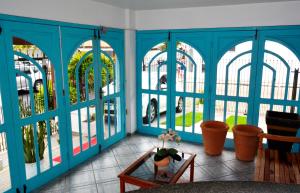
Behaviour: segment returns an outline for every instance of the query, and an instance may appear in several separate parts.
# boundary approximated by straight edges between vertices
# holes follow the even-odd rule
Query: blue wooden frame
[[[70,134],[68,129],[70,125],[70,120],[67,114],[68,110],[66,106],[68,102],[69,92],[64,96],[63,91],[67,91],[66,82],[68,76],[65,69],[65,65],[67,60],[71,55],[79,42],[68,39],[67,35],[61,33],[63,28],[70,33],[74,33],[79,36],[78,39],[92,39],[95,46],[93,51],[95,55],[100,54],[100,39],[94,39],[100,29],[100,26],[85,25],[53,21],[20,17],[0,14],[0,26],[2,29],[0,36],[0,49],[1,83],[10,80],[7,84],[1,84],[1,89],[10,92],[2,92],[3,110],[5,118],[5,124],[0,126],[0,132],[5,132],[7,139],[12,188],[6,192],[16,192],[17,187],[22,193],[23,189],[23,185],[26,185],[27,191],[31,191],[69,170],[73,167],[84,161],[125,137],[126,135],[125,108],[125,94],[124,31],[120,29],[107,28],[107,33],[101,35],[101,39],[109,43],[116,52],[119,60],[120,91],[117,95],[120,97],[121,119],[121,132],[108,140],[103,140],[101,124],[99,122],[97,141],[101,146],[90,148],[92,151],[86,151],[76,159],[72,159],[70,151],[72,145],[69,138]],[[20,72],[15,71],[13,56],[15,54],[12,50],[12,36],[16,36],[26,40],[38,46],[50,59],[53,64],[55,69],[57,105],[56,110],[23,120],[18,119],[18,104],[13,100],[17,98],[15,79],[15,74]],[[20,126],[26,124],[34,123],[40,120],[47,119],[53,116],[59,116],[60,140],[60,145],[61,149],[60,154],[62,162],[58,165],[26,181],[24,162],[22,139],[20,132]],[[97,89],[95,92],[96,105],[100,107],[102,105],[99,99],[100,95]],[[99,88],[100,76],[95,81],[95,88]],[[94,62],[100,67],[100,58],[95,57]],[[97,119],[102,121],[101,113],[100,109],[97,113]],[[67,38],[66,42],[60,38]],[[49,132],[49,124],[47,124],[47,129]],[[99,72],[100,68],[94,69]],[[61,51],[61,46],[65,51]],[[26,77],[28,75],[22,74]]]
[[[205,103],[204,110],[204,120],[214,119],[215,107],[215,101],[220,100],[242,102],[248,103],[248,111],[247,120],[248,124],[258,125],[259,104],[267,103],[295,106],[299,108],[299,99],[296,101],[269,99],[260,99],[262,65],[264,50],[263,48],[265,39],[274,40],[290,48],[296,55],[299,60],[300,50],[300,26],[276,26],[274,27],[250,27],[228,28],[203,29],[167,30],[145,30],[137,31],[137,40],[136,44],[137,50],[136,54],[137,56],[136,62],[137,68],[136,74],[137,100],[137,124],[138,132],[151,135],[157,135],[161,133],[161,129],[154,127],[144,127],[142,123],[141,103],[142,105],[141,96],[144,91],[141,87],[141,61],[148,50],[155,45],[159,43],[167,40],[169,32],[171,38],[169,43],[168,52],[168,60],[167,65],[171,66],[176,64],[176,57],[175,53],[176,41],[182,37],[183,42],[188,43],[198,50],[200,54],[207,52],[207,57],[204,53],[204,59],[209,60],[205,62],[207,68],[206,71],[205,91],[204,98]],[[249,97],[219,96],[216,95],[216,76],[217,64],[221,57],[231,48],[236,45],[246,41],[252,41],[251,60],[251,70],[249,91]],[[172,80],[168,82],[168,90],[171,85],[171,90],[168,94],[168,103],[167,118],[169,114],[175,115],[174,95],[180,94],[175,91],[174,84],[174,74]],[[184,140],[190,141],[198,143],[202,143],[202,135],[180,132],[179,133]],[[234,144],[232,139],[227,139],[224,146],[228,148],[233,148]],[[175,128],[174,120],[167,120],[168,127]],[[209,39],[206,49],[200,41],[204,41],[205,39]],[[191,93],[179,93],[189,97]],[[148,94],[155,94],[155,92],[149,90]],[[200,34],[207,33],[209,38]],[[172,74],[172,70],[168,70],[168,74]],[[209,83],[207,77],[211,83]]]

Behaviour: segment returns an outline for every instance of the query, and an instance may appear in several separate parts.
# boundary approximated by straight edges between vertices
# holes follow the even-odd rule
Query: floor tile
[[[119,175],[121,171],[119,167],[116,167],[112,168],[100,169],[94,170],[95,178],[95,179],[97,183],[102,182],[106,182],[111,181],[118,180],[118,175]]]
[[[114,156],[106,156],[98,155],[98,156],[91,160],[92,167],[95,171],[95,169],[100,169],[112,167],[117,167],[118,165],[118,164]]]
[[[36,192],[58,193],[63,192],[80,192],[119,193],[119,182],[118,175],[147,151],[154,146],[161,146],[161,142],[156,137],[137,135],[133,135],[114,145],[77,167],[55,180],[37,190]],[[178,146],[175,144],[167,143],[166,147],[175,147],[180,151],[185,151],[198,154],[195,159],[194,181],[223,181],[232,180],[253,181],[255,162],[243,162],[236,160],[234,151],[224,149],[220,156],[209,156],[204,151],[204,146],[185,142],[183,142]],[[190,170],[188,169],[179,181],[184,182],[189,182],[189,174]],[[126,191],[134,190],[140,188],[126,183]]]
[[[104,193],[120,193],[120,185],[118,181],[110,181],[112,182],[108,182],[97,184],[98,189]],[[127,192],[127,189],[126,190]]]
[[[234,159],[236,160],[232,160],[224,162],[224,164],[233,170],[233,171],[238,172],[250,172],[255,170],[255,165],[254,161],[250,162],[245,162],[241,161]]]
[[[224,176],[230,175],[234,173],[233,170],[232,170],[224,164],[222,163],[217,163],[219,164],[211,165],[213,164],[209,165],[205,165],[205,167],[203,167],[205,170],[206,171],[214,178],[218,178]]]
[[[95,184],[95,180],[94,176],[93,171],[76,171],[78,172],[71,173],[67,176],[66,177],[66,187],[75,187],[88,185]]]
[[[92,185],[82,186],[78,187],[74,187],[67,189],[65,189],[65,192],[70,193],[96,193],[98,192],[96,184],[94,184]],[[99,192],[101,192],[100,190]]]

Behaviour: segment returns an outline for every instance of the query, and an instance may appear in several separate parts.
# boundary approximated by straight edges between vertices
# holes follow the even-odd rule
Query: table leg
[[[120,193],[125,193],[125,181],[121,179],[120,180]]]
[[[190,166],[190,182],[193,182],[194,180],[194,159],[193,159]]]

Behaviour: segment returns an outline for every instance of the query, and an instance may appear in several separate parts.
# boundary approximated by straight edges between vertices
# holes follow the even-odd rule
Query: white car
[[[36,92],[43,83],[42,79],[42,75],[38,68],[32,65],[28,64],[25,63],[25,64],[18,65],[20,64],[15,65],[15,68],[16,70],[26,74],[30,77],[33,84],[34,85],[29,85],[29,81],[23,76],[22,75],[17,73],[16,75],[16,79],[17,87],[18,91],[23,90],[27,91],[28,90],[29,90],[31,86]]]
[[[149,98],[147,94],[142,94],[142,110],[143,122],[146,123],[153,122],[157,116],[159,114],[158,113],[163,113],[167,111],[167,103],[166,105],[167,100],[166,95],[160,94],[160,101],[159,112],[158,111],[158,100],[157,95],[152,94],[149,103]],[[167,89],[167,74],[163,73],[160,75],[159,82],[157,80],[157,73],[152,72],[151,75],[152,76],[151,81],[151,89],[154,90],[166,91]],[[176,102],[177,106],[176,108],[176,112],[182,112],[183,102],[183,98],[181,97],[176,97]],[[142,88],[146,88],[148,84],[148,72],[143,72],[142,77],[143,78],[142,85],[143,83]],[[110,115],[113,116],[114,114],[114,101],[115,100],[111,99],[109,105],[110,103]],[[114,84],[113,82],[109,84],[109,94],[113,94],[114,92]],[[108,111],[108,103],[104,101],[104,114],[107,115]],[[107,86],[106,86],[102,88],[102,90],[103,96],[107,96]],[[148,110],[150,107],[150,111]]]
[[[142,111],[143,123],[152,123],[156,118],[158,114],[158,113],[163,113],[167,111],[167,98],[166,94],[159,94],[159,102],[160,104],[158,104],[158,95],[156,94],[151,94],[150,101],[149,100],[149,95],[143,93],[142,96]],[[151,86],[150,84],[151,90],[167,91],[167,74],[163,73],[160,74],[160,75],[159,81],[157,81],[158,77],[158,73],[151,72]],[[183,104],[183,98],[177,96],[175,101],[176,107],[176,112],[178,113],[182,112]],[[143,72],[142,75],[142,88],[147,88],[148,86],[148,72]],[[176,88],[177,87],[181,86],[176,84]]]

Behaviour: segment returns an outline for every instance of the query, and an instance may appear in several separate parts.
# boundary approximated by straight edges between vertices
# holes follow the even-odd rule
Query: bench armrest
[[[263,149],[263,143],[262,145],[263,138],[265,138],[271,140],[285,142],[300,143],[300,138],[298,137],[283,136],[279,135],[274,135],[262,133],[261,133],[258,135],[259,139],[259,149]]]

